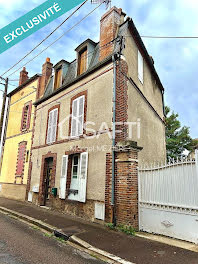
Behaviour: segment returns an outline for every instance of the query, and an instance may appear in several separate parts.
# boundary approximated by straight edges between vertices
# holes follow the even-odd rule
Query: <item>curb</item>
[[[74,235],[73,236],[69,236],[63,233],[62,232],[61,230],[57,230],[57,228],[34,218],[25,215],[9,209],[0,206],[0,211],[16,217],[31,224],[35,225],[49,232],[54,233],[55,236],[63,238],[66,241],[68,241],[82,248],[91,253],[95,253],[97,255],[102,256],[102,258],[106,258],[109,263],[131,264],[136,264],[123,259],[119,257],[107,252],[92,246],[90,244],[79,238]]]
[[[24,215],[15,211],[0,206],[0,210],[4,212],[12,215],[27,222],[35,225],[49,232],[54,232],[54,231],[56,228],[43,222],[40,220],[38,220],[34,218]]]
[[[112,254],[102,250],[94,247],[92,246],[88,243],[82,240],[74,235],[70,237],[69,241],[70,241],[83,247],[86,249],[90,250],[91,251],[100,255],[102,255],[115,262],[115,263],[128,264],[136,264],[131,262],[130,262],[123,259]]]
[[[177,239],[175,239],[161,235],[153,234],[143,232],[140,232],[136,233],[136,236],[142,238],[157,242],[162,243],[167,245],[172,246],[183,249],[197,253],[198,253],[198,245],[193,243]]]

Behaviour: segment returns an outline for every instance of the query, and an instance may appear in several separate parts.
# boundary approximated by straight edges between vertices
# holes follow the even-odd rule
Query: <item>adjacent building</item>
[[[25,200],[28,175],[29,167],[29,162],[32,138],[33,121],[34,113],[34,108],[33,104],[36,99],[40,76],[36,75],[31,78],[28,78],[28,73],[24,67],[20,74],[19,86],[14,90],[8,94],[9,108],[8,107],[7,127],[4,146],[3,149],[3,155],[0,178],[0,197],[3,197],[20,200]]]
[[[8,149],[5,153],[4,167],[0,178],[1,182],[12,182],[12,187],[17,184],[27,184],[28,201],[38,204],[60,209],[68,213],[89,219],[110,222],[115,216],[118,222],[122,222],[138,226],[138,215],[137,162],[149,161],[164,161],[166,156],[165,137],[164,108],[163,97],[164,89],[155,69],[153,60],[148,53],[131,18],[125,19],[125,15],[121,9],[114,7],[101,17],[100,26],[100,40],[98,44],[88,38],[76,48],[76,60],[72,62],[63,59],[54,66],[48,58],[42,69],[42,81],[38,88],[35,106],[34,126],[33,130],[28,182],[26,178],[18,176],[19,165],[14,166],[17,172],[6,167],[12,159],[9,153],[11,144],[15,163],[18,149],[21,164],[27,176],[28,166],[28,157],[27,152],[30,148],[31,134],[29,134],[29,142],[24,136],[12,123],[8,129],[7,141]],[[112,120],[116,121],[116,127],[115,146],[112,151]],[[112,178],[115,185],[112,193]],[[11,105],[19,99],[15,98]],[[20,105],[25,105],[24,101]],[[140,151],[139,156],[136,151]]]

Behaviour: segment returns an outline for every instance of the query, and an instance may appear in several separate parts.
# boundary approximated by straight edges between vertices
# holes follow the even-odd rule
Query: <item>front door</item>
[[[49,158],[45,160],[46,164],[45,169],[44,176],[45,174],[44,183],[44,194],[45,192],[44,199],[44,205],[46,206],[50,206],[50,202],[51,188],[52,188],[51,183],[52,179],[53,165],[53,158]]]

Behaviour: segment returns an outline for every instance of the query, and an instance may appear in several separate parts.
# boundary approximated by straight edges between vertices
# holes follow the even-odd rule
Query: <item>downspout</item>
[[[113,217],[113,223],[115,227],[116,225],[115,206],[115,157],[116,135],[116,60],[115,55],[116,57],[115,53],[112,57],[113,63],[113,124],[112,141],[112,192],[111,201]]]
[[[11,96],[7,96],[7,98],[5,106],[6,107],[4,115],[4,122],[3,126],[2,131],[3,132],[1,136],[0,147],[1,148],[0,153],[0,174],[1,176],[1,171],[3,158],[4,148],[6,138],[7,130],[8,122],[9,114],[10,106]]]
[[[166,117],[165,109],[164,98],[164,91],[162,91],[162,99],[163,109],[164,117]]]

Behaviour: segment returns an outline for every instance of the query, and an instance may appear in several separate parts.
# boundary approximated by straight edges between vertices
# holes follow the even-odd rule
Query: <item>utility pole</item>
[[[7,96],[8,84],[8,78],[4,79],[5,78],[0,77],[1,80],[5,82],[5,84],[3,84],[5,88],[4,89],[3,99],[2,108],[0,123],[0,141],[2,137],[2,133],[4,118],[5,111],[6,101]]]

